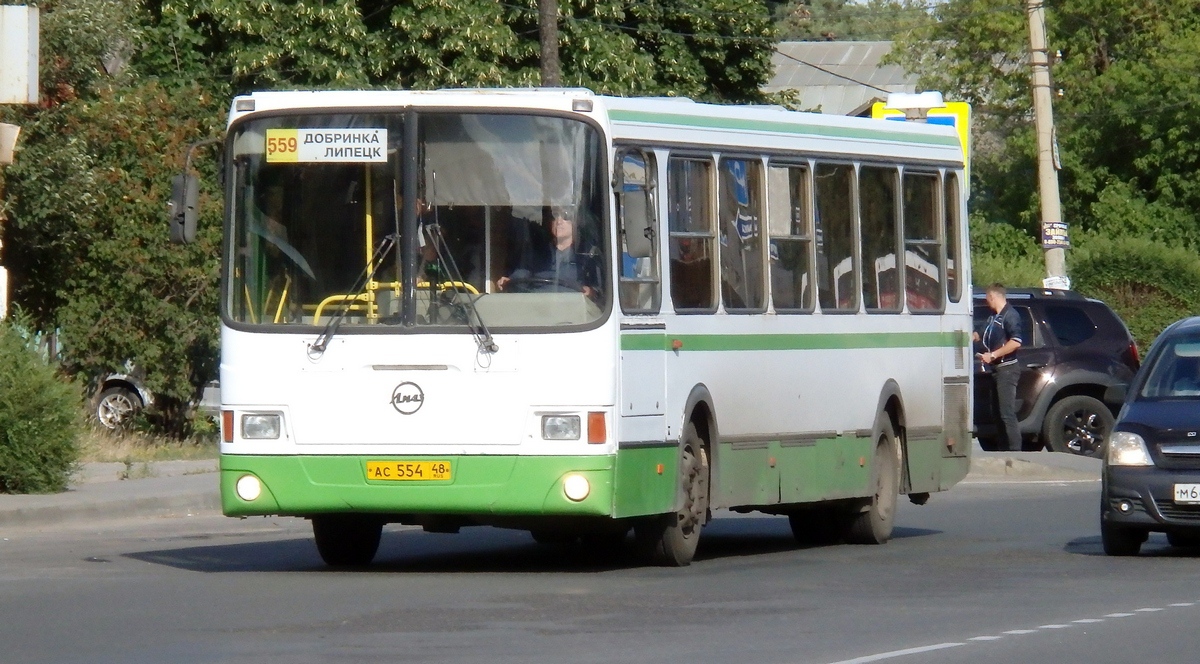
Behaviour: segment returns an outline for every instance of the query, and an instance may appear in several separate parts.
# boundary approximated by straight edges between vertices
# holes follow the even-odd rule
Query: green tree
[[[135,62],[140,72],[208,82],[210,89],[236,93],[254,89],[288,87],[321,88],[368,87],[423,89],[446,87],[525,86],[539,84],[537,0],[500,3],[489,0],[338,1],[286,0],[246,3],[235,0],[184,0],[148,3],[146,32],[155,37]],[[758,89],[769,77],[774,31],[765,3],[755,0],[564,0],[559,4],[560,44],[564,85],[582,86],[610,94],[675,94],[719,101],[761,101]],[[191,49],[190,55],[178,55],[181,45]]]
[[[1200,100],[1200,93],[1191,81],[1200,69],[1200,1],[1174,0],[1106,3],[1095,0],[1064,0],[1048,7],[1046,17],[1050,50],[1063,56],[1052,67],[1053,84],[1059,92],[1054,109],[1063,168],[1060,174],[1064,217],[1078,231],[1097,229],[1195,244],[1200,206],[1200,121],[1191,110]],[[970,101],[975,107],[977,146],[973,186],[975,210],[990,221],[1015,224],[1033,235],[1037,230],[1036,168],[1030,101],[1027,20],[1021,0],[950,0],[935,7],[936,22],[899,41],[892,56],[920,75],[923,88],[942,90],[949,98]],[[1114,205],[1136,215],[1131,225],[1113,217]]]
[[[863,2],[855,0],[788,0],[770,2],[780,38],[784,40],[813,41],[887,41],[933,21],[927,3],[922,0],[867,0]]]

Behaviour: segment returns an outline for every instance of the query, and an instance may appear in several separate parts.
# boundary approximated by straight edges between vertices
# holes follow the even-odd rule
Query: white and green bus
[[[691,562],[702,528],[717,508],[787,515],[797,539],[881,543],[890,539],[899,494],[919,503],[962,480],[968,470],[970,434],[970,304],[963,149],[952,128],[668,99],[612,98],[577,89],[266,92],[237,97],[232,105],[224,151],[226,203],[221,322],[222,440],[220,454],[222,504],[227,516],[288,515],[311,519],[319,553],[329,565],[364,565],[375,557],[383,524],[402,523],[444,533],[479,524],[529,530],[537,541],[634,542],[653,560],[673,566]]]

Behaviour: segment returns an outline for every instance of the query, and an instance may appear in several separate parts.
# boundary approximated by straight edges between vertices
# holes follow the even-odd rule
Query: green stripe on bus
[[[963,347],[965,335],[954,331],[942,332],[851,333],[841,334],[769,334],[711,335],[625,334],[621,335],[621,349],[629,351],[642,350],[672,350],[673,341],[683,342],[680,351],[752,351],[893,348]]]
[[[729,130],[744,130],[839,138],[885,140],[909,143],[920,143],[956,147],[960,146],[958,138],[951,136],[925,136],[878,129],[864,129],[830,126],[809,125],[793,122],[783,122],[664,113],[624,110],[611,110],[608,116],[615,122],[634,122]]]

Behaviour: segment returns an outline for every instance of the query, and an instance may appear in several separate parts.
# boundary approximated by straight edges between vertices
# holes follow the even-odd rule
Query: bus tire
[[[323,561],[328,565],[337,567],[367,565],[372,561],[378,549],[383,524],[379,520],[363,515],[320,515],[312,517],[314,537],[318,551]]]
[[[684,500],[681,509],[675,513],[646,518],[634,526],[635,536],[640,552],[653,563],[665,566],[681,567],[689,565],[695,554],[702,528],[706,521],[708,512],[709,466],[703,439],[699,436],[694,425],[689,422],[684,429],[679,481]]]
[[[891,538],[900,482],[900,471],[897,455],[897,444],[890,420],[885,418],[880,428],[875,447],[871,471],[871,482],[872,494],[865,509],[853,515],[849,527],[846,532],[846,541],[855,544],[883,544]]]

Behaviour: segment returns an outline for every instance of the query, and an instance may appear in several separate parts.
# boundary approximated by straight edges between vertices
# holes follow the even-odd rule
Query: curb
[[[28,495],[0,495],[0,527],[38,527],[80,522],[109,520],[119,518],[189,514],[204,511],[220,511],[219,476],[215,471],[191,474],[122,481],[100,481],[83,484],[58,494]]]

